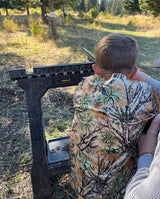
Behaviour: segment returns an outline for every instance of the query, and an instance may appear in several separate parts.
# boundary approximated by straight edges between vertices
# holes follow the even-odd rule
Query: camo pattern
[[[123,198],[126,185],[130,177],[133,175],[136,168],[137,148],[137,141],[147,121],[155,116],[159,111],[159,106],[157,97],[148,84],[142,82],[127,80],[125,75],[120,74],[116,74],[108,82],[96,75],[90,76],[83,79],[76,89],[74,97],[74,103],[75,113],[73,123],[72,132],[70,140],[71,168],[71,185],[79,197],[77,198],[92,199],[114,199]]]

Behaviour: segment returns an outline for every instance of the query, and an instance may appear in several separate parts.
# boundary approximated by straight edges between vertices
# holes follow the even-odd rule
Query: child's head
[[[132,72],[134,67],[136,64],[136,62],[138,54],[138,45],[136,41],[131,37],[127,35],[123,34],[121,34],[114,33],[106,36],[100,40],[96,48],[95,53],[95,64],[99,67],[101,71],[109,70],[115,73],[128,73],[128,74]]]

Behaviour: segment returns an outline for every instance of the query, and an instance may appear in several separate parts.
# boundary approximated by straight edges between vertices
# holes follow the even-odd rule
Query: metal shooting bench
[[[70,86],[77,85],[81,81],[84,76],[88,76],[93,74],[92,66],[93,62],[88,62],[84,63],[77,63],[61,65],[57,65],[40,67],[33,67],[33,72],[27,73],[25,68],[17,68],[9,70],[11,80],[15,81],[16,79],[18,85],[24,90],[26,97],[28,112],[31,139],[33,160],[31,174],[32,184],[34,199],[47,199],[51,197],[52,191],[50,182],[50,178],[56,175],[70,172],[70,163],[69,152],[68,148],[69,136],[46,140],[45,135],[43,121],[43,116],[42,111],[41,100],[42,96],[46,93],[48,89],[53,88]]]

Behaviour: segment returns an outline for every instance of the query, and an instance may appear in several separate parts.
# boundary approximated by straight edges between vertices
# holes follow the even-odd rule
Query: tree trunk
[[[7,6],[6,8],[6,15],[8,16],[9,15]]]
[[[51,25],[52,35],[53,39],[56,39],[57,35],[56,34],[56,29],[55,18],[54,9],[54,5],[53,7],[54,0],[50,0],[50,6],[51,14],[50,12],[51,21]]]
[[[45,24],[49,24],[47,13],[46,6],[42,5],[41,6],[41,13],[42,19]]]
[[[93,6],[92,5],[92,1],[90,0],[89,1],[89,11]]]
[[[27,15],[30,15],[29,6],[28,4],[26,7],[27,11]]]
[[[66,15],[64,7],[64,3],[63,1],[62,9],[64,17],[65,19],[66,17]]]

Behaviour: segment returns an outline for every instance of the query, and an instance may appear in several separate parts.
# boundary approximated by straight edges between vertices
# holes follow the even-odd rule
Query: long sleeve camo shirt
[[[84,78],[82,82],[81,81],[75,91],[74,98],[74,105],[75,111],[71,136],[70,141],[71,167],[71,183],[79,198],[90,199],[114,199],[123,198],[126,185],[129,179],[134,173],[136,169],[137,147],[137,141],[145,126],[148,120],[154,117],[159,111],[159,102],[155,93],[147,83],[129,80],[123,74],[114,74],[113,78],[107,81],[95,75]]]

